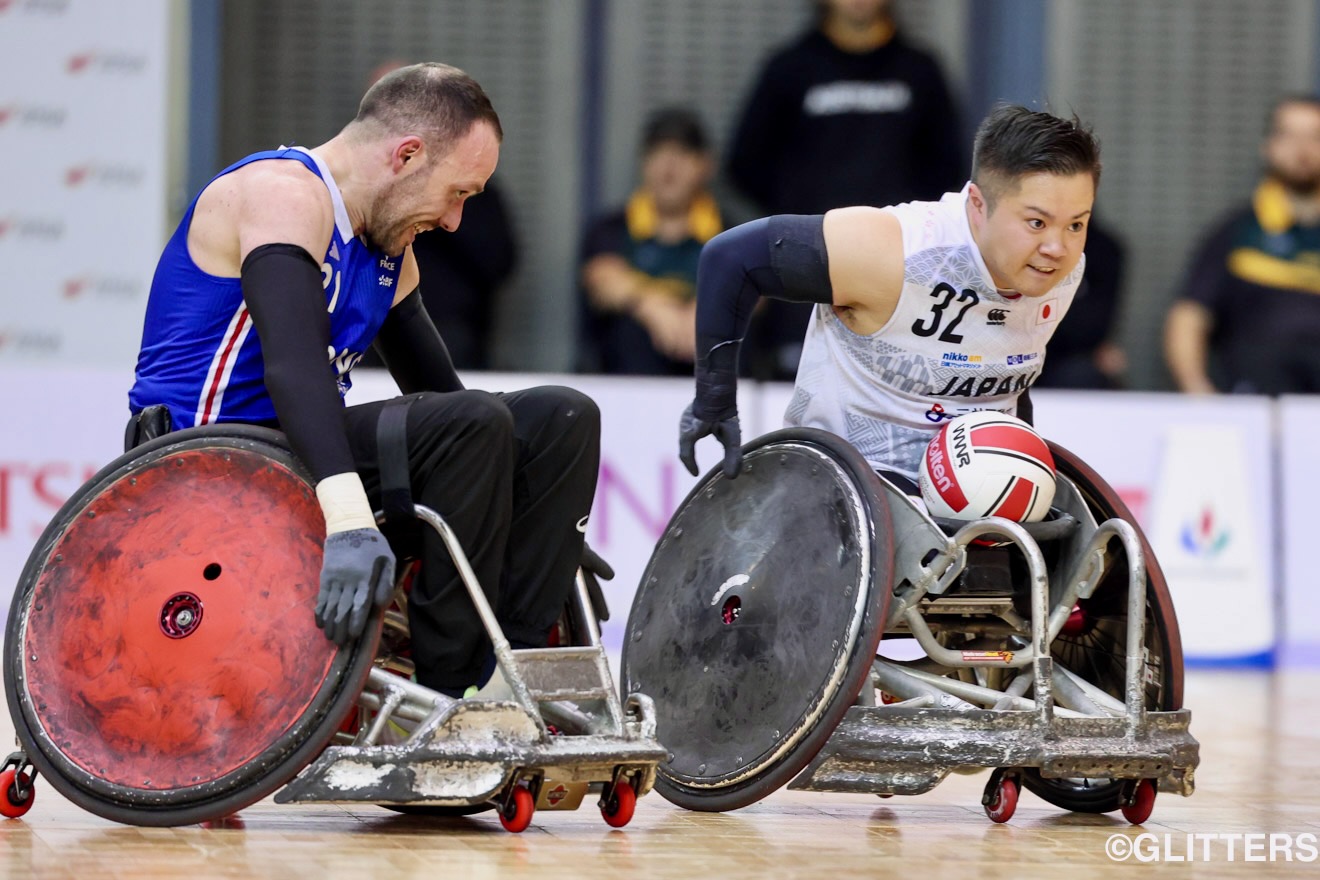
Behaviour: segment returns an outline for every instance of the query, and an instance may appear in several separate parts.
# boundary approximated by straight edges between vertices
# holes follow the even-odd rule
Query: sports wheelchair
[[[1183,663],[1177,622],[1164,579],[1143,535],[1114,491],[1074,455],[1051,443],[1059,475],[1053,509],[1045,521],[1026,525],[994,517],[970,522],[935,519],[838,437],[816,429],[786,429],[745,445],[743,473],[731,481],[716,467],[699,482],[676,512],[643,574],[626,628],[622,670],[624,689],[647,693],[656,705],[659,738],[670,754],[657,770],[656,789],[668,800],[692,810],[721,811],[747,806],[786,784],[790,789],[914,795],[929,791],[951,773],[993,769],[981,802],[993,822],[1011,818],[1022,786],[1067,811],[1121,812],[1134,824],[1149,818],[1157,789],[1191,795],[1199,751],[1182,704]],[[902,646],[917,659],[890,659]]]
[[[444,540],[489,633],[513,698],[505,701],[454,700],[412,681],[406,608],[413,565],[402,569],[391,607],[375,612],[362,639],[340,650],[315,627],[312,610],[317,598],[324,527],[314,490],[280,433],[250,426],[213,426],[171,433],[132,450],[104,468],[64,505],[42,535],[15,591],[4,644],[5,691],[21,750],[9,756],[0,775],[0,813],[14,818],[32,807],[36,771],[72,802],[111,821],[165,827],[221,819],[280,789],[276,803],[365,801],[405,812],[458,815],[496,808],[506,830],[523,831],[537,809],[575,809],[593,792],[608,824],[622,827],[653,783],[656,763],[666,755],[655,740],[655,710],[644,695],[617,696],[599,636],[598,586],[581,572],[557,630],[559,647],[512,651],[453,533],[435,512],[416,505],[415,514]]]

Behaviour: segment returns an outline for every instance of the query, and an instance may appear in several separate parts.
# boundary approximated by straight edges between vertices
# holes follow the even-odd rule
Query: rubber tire
[[[24,815],[32,808],[35,798],[35,789],[32,778],[26,773],[18,774],[18,767],[9,767],[0,773],[0,814],[7,818],[18,818]],[[21,779],[22,783],[27,789],[27,797],[22,800],[16,800],[13,793],[16,778]]]
[[[827,454],[848,475],[869,511],[872,528],[872,574],[870,582],[870,605],[859,630],[845,678],[834,699],[799,742],[775,764],[751,778],[713,791],[695,788],[666,775],[663,763],[657,769],[654,790],[672,803],[692,811],[722,812],[741,808],[765,798],[795,778],[822,749],[867,682],[887,617],[893,583],[894,553],[891,515],[887,496],[878,476],[850,443],[831,433],[813,428],[791,428],[768,433],[742,446],[744,456],[774,443],[793,443],[813,447]],[[718,464],[699,481],[676,511],[674,518],[715,480],[724,478]],[[629,688],[629,645],[632,641],[630,629],[624,640],[621,682]],[[643,597],[644,589],[640,587],[634,598],[634,610]],[[654,560],[654,555],[641,579],[644,585]]]
[[[535,809],[535,803],[531,793],[527,788],[521,785],[517,785],[512,792],[510,800],[507,806],[500,809],[499,814],[500,821],[505,830],[514,833],[521,833],[530,825]]]
[[[124,824],[165,827],[202,823],[235,814],[283,786],[322,752],[356,702],[371,670],[383,625],[380,611],[373,611],[365,635],[353,648],[330,700],[307,730],[302,743],[287,746],[265,775],[242,788],[217,794],[184,806],[154,806],[114,800],[87,789],[65,775],[43,752],[30,726],[23,700],[18,693],[12,665],[20,661],[13,655],[29,585],[39,577],[45,557],[42,550],[57,541],[71,515],[89,498],[145,456],[177,445],[181,451],[216,445],[265,450],[310,483],[305,470],[289,450],[286,438],[278,431],[250,425],[226,424],[187,429],[156,438],[133,449],[111,462],[78,489],[57,513],[37,543],[15,590],[8,619],[4,655],[4,683],[8,705],[18,738],[34,768],[70,801],[94,814]]]
[[[992,822],[999,824],[1007,823],[1015,813],[1019,800],[1019,789],[1017,784],[1012,778],[1004,778],[999,784],[991,803],[984,805],[985,812]]]
[[[621,828],[627,825],[634,816],[637,800],[636,792],[631,783],[621,781],[614,789],[607,801],[601,805],[600,809],[605,822],[610,826],[616,828]]]

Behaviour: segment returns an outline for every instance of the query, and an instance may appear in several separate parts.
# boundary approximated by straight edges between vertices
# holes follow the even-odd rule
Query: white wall
[[[9,0],[0,10],[0,364],[133,364],[141,334],[142,312],[165,229],[168,124],[168,82],[176,3],[159,0]]]

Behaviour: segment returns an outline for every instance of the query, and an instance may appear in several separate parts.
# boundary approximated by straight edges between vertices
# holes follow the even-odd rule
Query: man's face
[[[478,122],[444,155],[427,162],[425,151],[414,154],[377,194],[371,214],[372,221],[364,233],[369,243],[390,255],[400,255],[419,233],[438,227],[453,232],[460,224],[463,205],[467,198],[481,192],[497,166],[500,146],[493,129],[488,123]]]
[[[1029,174],[1019,179],[1016,189],[1010,184],[1003,186],[991,210],[983,192],[975,183],[969,199],[971,221],[981,253],[997,287],[1035,298],[1046,294],[1076,267],[1082,255],[1095,192],[1092,175],[1086,172],[1067,176],[1044,173]]]
[[[889,5],[889,0],[825,0],[825,6],[829,14],[840,20],[856,27],[866,27],[872,25],[884,15]]]
[[[644,157],[642,167],[642,181],[644,189],[654,198],[658,211],[664,215],[685,212],[707,184],[711,171],[711,161],[705,152],[694,151],[676,142],[664,141],[653,147]]]
[[[1268,173],[1290,190],[1301,195],[1312,195],[1320,186],[1320,108],[1310,103],[1285,103],[1276,110],[1271,131],[1264,146],[1264,153]]]

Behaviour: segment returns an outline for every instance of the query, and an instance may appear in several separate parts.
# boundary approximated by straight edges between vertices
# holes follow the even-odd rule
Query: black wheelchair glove
[[[599,621],[608,621],[610,612],[604,594],[597,579],[612,580],[615,575],[613,568],[598,554],[587,545],[584,540],[580,566],[591,604]]]
[[[581,561],[580,565],[583,571],[601,579],[608,581],[614,579],[615,573],[612,567],[584,541]]]
[[[359,528],[328,535],[325,541],[320,590],[315,611],[316,624],[323,629],[327,637],[341,647],[363,634],[372,606],[385,606],[393,595],[395,558],[384,535],[376,528]]]
[[[742,463],[741,434],[736,402],[739,340],[711,344],[710,340],[699,340],[695,371],[697,391],[695,399],[684,412],[680,424],[680,459],[693,477],[699,474],[695,456],[695,443],[702,437],[713,435],[722,443],[725,452],[723,466],[724,475],[732,480],[738,475]]]

